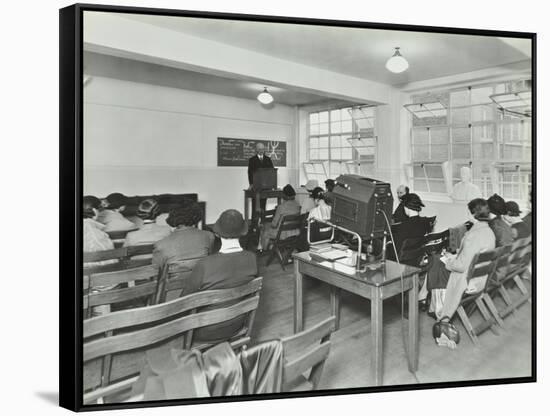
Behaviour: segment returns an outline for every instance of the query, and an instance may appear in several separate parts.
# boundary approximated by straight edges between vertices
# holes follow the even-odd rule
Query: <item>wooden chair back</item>
[[[83,259],[84,266],[83,270],[85,275],[89,274],[114,271],[143,266],[151,264],[152,255],[154,247],[153,244],[123,247],[95,252],[83,252]],[[102,262],[109,262],[106,264],[97,264]]]
[[[499,252],[498,249],[488,250],[476,254],[472,260],[467,273],[467,281],[472,280],[470,279],[486,277],[486,281],[485,286],[489,283],[489,278],[493,273],[496,267],[497,263],[498,254]]]
[[[287,215],[282,217],[280,224],[278,228],[278,232],[276,237],[276,241],[281,241],[281,233],[284,231],[297,231],[297,235],[305,223],[308,214],[299,214],[297,215]],[[297,239],[299,235],[288,237]]]
[[[162,303],[166,301],[167,294],[174,291],[178,291],[178,295],[183,292],[185,288],[185,284],[197,262],[205,257],[197,257],[166,264],[160,272],[159,282],[156,295],[155,296],[155,304]]]
[[[441,253],[443,249],[447,249],[449,245],[449,234],[450,236],[449,230],[445,230],[445,231],[437,233],[433,233],[426,235],[425,240],[425,249],[428,254]]]
[[[157,282],[159,271],[155,266],[149,265],[136,268],[100,273],[94,273],[84,276],[84,298],[85,316],[89,317],[94,307],[105,305],[109,306],[142,301],[147,304],[151,304],[157,288]]]
[[[331,333],[335,330],[335,317],[333,316],[309,329],[288,337],[281,339],[283,350],[283,391],[290,391],[294,387],[307,387],[313,390],[317,389],[325,362],[329,354],[331,345],[330,340]],[[307,379],[302,375],[311,369],[310,375]],[[305,382],[300,386],[300,379]]]
[[[223,289],[198,292],[165,303],[115,312],[85,320],[83,324],[83,352],[84,372],[87,365],[97,360],[104,360],[113,356],[139,351],[143,352],[151,348],[159,346],[168,341],[182,337],[191,331],[208,326],[223,323],[238,317],[245,316],[250,317],[258,307],[262,278],[259,277],[244,285],[229,289]],[[197,313],[188,313],[200,308],[226,305],[231,302],[238,302],[233,304]],[[108,373],[101,376],[106,381],[102,387],[110,385],[110,370],[103,365],[103,370]],[[126,375],[130,376],[138,372],[141,368],[128,366],[134,372]],[[249,340],[249,331],[242,335],[242,339]],[[232,339],[233,343],[242,345],[239,339]],[[98,394],[87,398],[92,401]],[[252,323],[249,319],[246,324],[251,327]]]

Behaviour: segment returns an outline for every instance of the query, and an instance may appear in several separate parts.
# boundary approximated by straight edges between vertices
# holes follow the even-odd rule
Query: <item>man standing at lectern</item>
[[[273,168],[274,166],[272,161],[269,157],[265,155],[265,147],[263,143],[259,142],[256,145],[256,155],[250,158],[248,162],[248,171],[249,189],[252,189],[253,185],[253,176],[256,171],[261,168]],[[257,214],[255,204],[255,198],[252,198],[252,217],[255,218]],[[260,209],[265,212],[266,203],[266,199],[262,198],[260,201]]]

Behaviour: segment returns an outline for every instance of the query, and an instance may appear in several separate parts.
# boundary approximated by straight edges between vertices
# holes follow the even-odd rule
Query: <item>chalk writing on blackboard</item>
[[[218,137],[217,145],[217,154],[218,166],[248,166],[248,159],[255,155],[255,148],[257,143],[263,143],[266,150],[265,154],[272,159],[274,166],[286,166],[286,141],[278,140],[241,139],[236,138]]]

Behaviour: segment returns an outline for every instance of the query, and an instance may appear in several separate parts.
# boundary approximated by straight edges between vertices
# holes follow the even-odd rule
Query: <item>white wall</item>
[[[248,186],[246,167],[217,167],[217,136],[286,140],[289,153],[287,157],[287,168],[279,168],[279,184],[297,183],[296,154],[292,151],[295,147],[294,109],[280,104],[268,110],[255,101],[145,84],[134,83],[107,78],[93,77],[85,88],[84,111],[84,194],[103,196],[116,191],[128,195],[162,193],[180,193],[197,192],[200,199],[207,202],[207,223],[213,222],[224,209],[231,208],[243,210],[243,189]]]

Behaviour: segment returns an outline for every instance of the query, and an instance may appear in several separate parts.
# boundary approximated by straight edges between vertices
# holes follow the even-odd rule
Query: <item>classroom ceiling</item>
[[[172,67],[92,52],[85,51],[83,61],[85,74],[92,77],[97,76],[170,87],[255,100],[257,96],[263,89],[264,85],[244,80],[232,79],[209,74],[205,74]],[[349,105],[358,104],[348,101],[331,99],[325,96],[269,86],[269,91],[274,97],[274,105],[283,104],[292,106],[319,105],[326,104],[332,106]]]
[[[415,82],[511,64],[530,59],[530,40],[519,39],[464,35],[349,28],[211,19],[145,15],[124,15],[124,17],[149,24],[264,54],[282,59],[394,86],[400,86]],[[403,74],[394,74],[385,69],[385,63],[398,45],[411,66]]]

